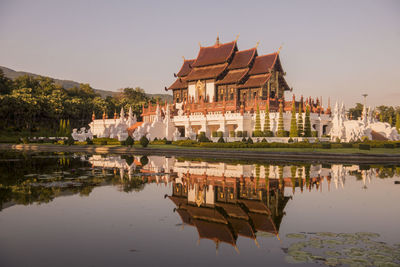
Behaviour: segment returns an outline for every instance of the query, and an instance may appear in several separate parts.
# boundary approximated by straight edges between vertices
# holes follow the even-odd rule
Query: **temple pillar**
[[[229,135],[229,133],[226,126],[226,121],[225,116],[223,116],[220,122],[220,128],[216,131],[220,131],[224,133],[223,134],[224,137],[228,137]]]
[[[320,115],[318,118],[319,123],[318,138],[322,137],[323,133],[323,125]]]

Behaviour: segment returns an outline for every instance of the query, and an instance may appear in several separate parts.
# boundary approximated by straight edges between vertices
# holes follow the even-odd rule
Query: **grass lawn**
[[[317,148],[319,149],[309,148],[219,148],[197,147],[190,147],[171,145],[149,145],[148,148],[169,149],[182,149],[205,150],[210,150],[233,151],[250,151],[273,152],[305,152],[328,153],[332,153],[355,154],[359,153],[364,154],[400,154],[400,148],[389,149],[385,148],[371,148],[371,150],[360,150],[357,148],[339,148],[325,149]],[[135,145],[134,148],[141,148],[141,145]]]
[[[294,152],[301,153],[305,152],[312,153],[343,154],[381,154],[400,155],[400,148],[395,148],[391,149],[387,148],[372,148],[369,150],[361,150],[357,148],[333,148],[329,149],[315,148],[223,148],[201,147],[191,147],[172,145],[154,144],[149,144],[147,148],[154,149],[162,149],[166,150],[171,149],[205,150],[233,151],[239,152],[244,151],[277,152]],[[43,143],[29,143],[32,145],[42,145],[46,146],[50,145],[69,146],[59,144]],[[123,146],[117,145],[93,145],[99,147],[121,147]],[[143,149],[142,145],[136,144],[131,147],[139,149]],[[80,145],[73,145],[76,146],[82,146]]]

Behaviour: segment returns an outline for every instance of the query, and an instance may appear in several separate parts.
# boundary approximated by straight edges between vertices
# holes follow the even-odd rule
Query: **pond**
[[[0,152],[0,266],[262,266],[400,266],[400,165],[358,165],[309,162],[298,163],[265,161],[228,160],[222,161],[209,159],[130,155],[93,155],[78,153],[28,153]]]

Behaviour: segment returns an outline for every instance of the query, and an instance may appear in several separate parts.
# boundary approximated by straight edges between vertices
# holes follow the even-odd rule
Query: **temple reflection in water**
[[[329,191],[332,179],[336,188],[345,184],[345,176],[357,171],[365,183],[371,177],[372,169],[360,171],[358,165],[337,165],[329,166],[305,164],[292,165],[254,164],[232,164],[221,162],[213,162],[182,160],[171,158],[152,156],[144,159],[136,156],[130,160],[130,164],[124,159],[120,157],[108,157],[94,156],[89,159],[93,166],[118,169],[122,180],[127,178],[131,181],[133,174],[141,179],[146,179],[146,183],[172,184],[172,193],[167,196],[175,205],[173,211],[179,214],[182,224],[196,227],[200,239],[208,239],[214,241],[217,248],[221,242],[229,244],[236,248],[236,241],[239,236],[251,239],[257,244],[257,235],[273,234],[279,239],[279,230],[282,219],[285,214],[284,210],[297,186],[302,193],[304,189],[322,190],[322,182],[326,180]],[[134,172],[139,169],[139,173]]]

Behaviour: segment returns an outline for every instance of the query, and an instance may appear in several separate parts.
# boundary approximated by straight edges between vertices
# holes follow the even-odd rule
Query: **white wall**
[[[188,97],[190,98],[194,97],[194,99],[198,98],[196,96],[196,92],[195,83],[190,83],[188,86]]]
[[[215,85],[214,80],[211,80],[206,82],[206,96],[208,96],[209,102],[213,102],[214,100],[215,89]]]

